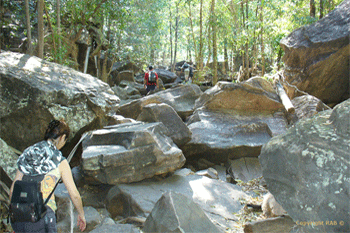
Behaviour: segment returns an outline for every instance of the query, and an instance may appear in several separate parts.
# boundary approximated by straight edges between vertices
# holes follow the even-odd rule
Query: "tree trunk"
[[[207,59],[206,66],[209,66],[210,60],[211,62],[212,51],[211,44],[210,44],[212,40],[211,33],[212,35],[211,26],[208,26],[208,30],[206,31],[208,31],[207,36],[208,34],[207,42],[208,40],[208,55]]]
[[[44,4],[44,0],[38,0],[38,57],[43,59],[44,55],[44,27],[43,18]]]
[[[30,19],[29,4],[29,0],[25,0],[25,5],[26,19],[27,35],[27,54],[32,55],[32,44],[31,39],[32,41],[31,34],[31,28]]]
[[[231,57],[230,61],[229,68],[231,71],[231,76],[230,76],[233,81],[235,78],[235,73],[234,75],[235,69],[234,53],[235,46],[232,44],[234,43],[230,44],[231,50]]]
[[[172,33],[172,21],[171,6],[169,8],[170,15],[169,20],[169,27],[170,33],[169,31],[170,37],[170,51],[171,49],[170,53],[171,51],[170,58],[171,72],[174,72],[174,65],[172,64],[173,58],[173,48]]]
[[[155,60],[155,49],[153,48],[151,48],[150,53],[150,61],[152,65],[154,64]]]
[[[108,81],[107,65],[108,65],[109,50],[107,50],[104,55],[105,55],[103,61],[102,67],[101,78],[102,81],[107,83]]]
[[[217,39],[216,22],[215,5],[215,0],[212,0],[211,5],[212,27],[212,32],[213,40],[212,38],[213,48],[213,85],[214,85],[218,82],[217,69]]]
[[[258,48],[259,34],[256,34],[257,28],[258,30],[258,25],[256,24],[254,25],[253,36],[253,69],[256,70],[257,70],[258,64]],[[261,1],[259,0],[256,8],[255,16],[257,20],[259,16],[259,10],[260,6],[258,5],[261,5]]]
[[[320,0],[320,4],[319,2],[320,6],[320,10],[319,17],[320,19],[324,17],[323,16],[324,12],[322,11],[324,11],[323,0]]]
[[[261,50],[262,66],[262,76],[264,76],[265,72],[265,64],[264,47],[264,35],[263,18],[263,3],[261,3],[260,15],[261,27],[261,32],[260,36],[261,40]]]
[[[242,46],[241,50],[243,50],[242,61],[242,71],[239,80],[242,81],[246,80],[247,79],[249,66],[248,59],[248,44],[246,43]],[[242,22],[242,28],[246,29],[247,28],[246,23],[246,13],[244,9],[244,4],[248,2],[242,0],[241,3]]]
[[[248,42],[246,42],[245,47],[245,63],[246,67],[245,74],[245,79],[249,79],[250,74],[249,69],[250,65],[249,54],[249,46]],[[248,22],[249,9],[248,0],[245,1],[246,7],[246,24],[245,24],[247,32],[249,32],[248,27],[249,27],[247,22]],[[249,34],[248,37],[249,39]]]
[[[199,24],[200,29],[199,50],[198,60],[199,62],[198,67],[201,72],[203,69],[203,32],[202,34],[203,30],[203,0],[201,0],[200,3],[200,26]]]
[[[5,22],[4,21],[4,4],[2,0],[0,0],[0,22]],[[1,54],[2,45],[4,42],[4,37],[2,36],[0,38],[0,52]],[[0,23],[0,35],[4,35],[3,34],[3,27],[2,23]]]
[[[51,32],[52,38],[51,36],[52,40],[52,43],[55,62],[57,61],[57,56],[55,55],[59,54],[57,52],[57,48],[55,40],[54,31],[51,23],[51,19],[49,14],[44,4],[44,9],[47,20],[48,23],[47,23],[50,34]]]
[[[192,16],[191,7],[190,3],[191,4],[189,1],[189,16],[191,28],[191,32],[193,43],[194,53],[195,57],[195,61],[198,65],[198,56],[196,44],[194,30]],[[188,37],[188,39],[190,43],[190,39]],[[190,57],[191,55],[191,50],[190,52]],[[192,62],[191,56],[190,59]]]
[[[175,46],[174,53],[173,68],[172,70],[175,70],[176,60],[177,51],[178,35],[178,28],[179,20],[178,7],[178,3],[176,6],[176,15],[175,30]]]
[[[56,6],[57,10],[56,8],[57,14],[57,27],[58,41],[58,45],[57,49],[58,53],[58,63],[61,63],[62,62],[61,55],[62,51],[61,53],[61,46],[62,48],[61,41],[61,27],[60,10],[61,12],[60,7],[60,0],[57,0],[56,3],[57,5]]]
[[[231,44],[230,42],[231,52],[231,64],[230,69],[232,72],[232,79],[234,79],[236,75],[234,73],[238,67],[235,66],[238,66],[234,63],[236,63],[235,55],[233,54],[237,53],[235,44],[234,43],[236,42],[232,42]],[[240,15],[237,13],[236,4],[232,1],[231,0],[229,7],[230,12],[231,10],[232,20],[232,24],[233,24],[235,28],[239,28],[240,26],[239,24],[240,22],[237,17],[237,15]],[[234,31],[234,37],[236,37],[236,31]]]
[[[225,37],[224,42],[224,63],[223,68],[224,74],[227,74],[228,68],[228,59],[229,61],[228,54],[227,44],[227,40]]]
[[[310,15],[311,17],[315,17],[316,13],[315,1],[314,0],[310,0]]]
[[[187,40],[188,40],[187,44],[188,42],[187,51],[187,60],[191,62],[192,62],[192,52],[190,46],[190,38],[188,35]]]

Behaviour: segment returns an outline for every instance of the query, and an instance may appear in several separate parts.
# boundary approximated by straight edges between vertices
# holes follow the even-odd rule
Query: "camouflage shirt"
[[[52,170],[57,168],[61,162],[65,159],[62,155],[61,151],[59,151],[53,143],[49,141],[41,141],[31,146],[24,150],[24,151],[20,156],[17,161],[18,168],[24,175],[33,176],[42,175],[46,174]]]

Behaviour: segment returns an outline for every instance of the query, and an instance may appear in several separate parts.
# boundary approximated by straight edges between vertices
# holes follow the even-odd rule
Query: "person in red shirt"
[[[146,90],[146,96],[150,91],[154,91],[157,88],[159,88],[158,75],[155,71],[154,71],[152,66],[149,66],[149,72],[147,72],[145,73],[144,82],[144,87]]]

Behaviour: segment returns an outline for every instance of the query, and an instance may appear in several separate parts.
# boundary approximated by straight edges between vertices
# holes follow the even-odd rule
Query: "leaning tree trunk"
[[[44,56],[44,27],[43,18],[44,4],[44,0],[38,0],[38,56],[39,58],[43,58]]]

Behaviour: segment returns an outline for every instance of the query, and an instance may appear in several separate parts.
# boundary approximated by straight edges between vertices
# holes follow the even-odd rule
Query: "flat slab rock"
[[[192,140],[181,148],[188,159],[192,156],[203,158],[215,162],[224,162],[228,159],[238,159],[244,157],[257,157],[259,156],[262,145],[266,143],[274,136],[285,132],[287,125],[286,120],[282,114],[262,114],[257,113],[253,115],[247,115],[234,110],[220,111],[213,111],[201,109],[196,111],[195,116],[198,120],[193,120],[188,123],[188,127],[192,133]]]
[[[201,207],[213,223],[223,230],[227,228],[232,228],[237,227],[236,220],[234,213],[238,212],[244,206],[238,201],[242,198],[248,198],[248,195],[242,191],[240,187],[235,185],[218,180],[211,179],[206,177],[196,175],[189,172],[182,172],[189,169],[182,169],[177,171],[174,175],[158,182],[150,181],[146,181],[130,184],[122,184],[112,187],[107,196],[107,207],[112,214],[118,209],[121,211],[119,207],[111,206],[110,203],[120,206],[116,200],[129,200],[128,203],[133,203],[134,209],[126,208],[117,214],[126,216],[129,213],[137,213],[140,215],[144,215],[147,217],[154,207],[156,203],[161,197],[163,193],[171,191],[180,193],[192,199]]]

